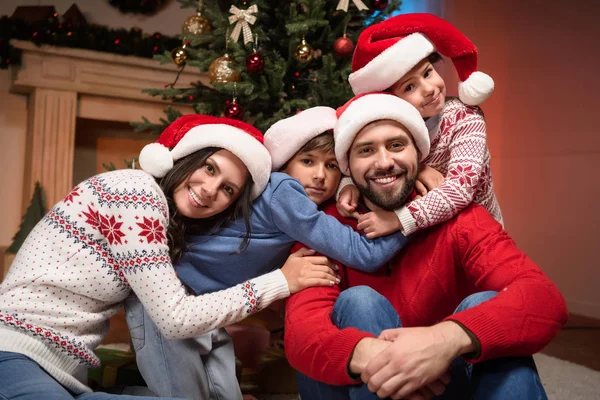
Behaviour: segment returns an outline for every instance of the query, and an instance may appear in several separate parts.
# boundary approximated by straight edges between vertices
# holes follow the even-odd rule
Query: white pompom
[[[156,178],[161,178],[165,176],[169,170],[173,169],[173,159],[170,151],[164,146],[158,143],[152,143],[145,146],[140,153],[139,158],[139,164],[142,170],[146,171]]]
[[[459,83],[458,87],[459,99],[466,104],[471,105],[478,105],[482,103],[490,96],[494,89],[494,81],[490,76],[482,72],[476,71],[470,75],[466,81]]]

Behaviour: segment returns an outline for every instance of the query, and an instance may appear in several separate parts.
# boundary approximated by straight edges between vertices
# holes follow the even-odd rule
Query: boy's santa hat
[[[254,182],[251,194],[253,199],[259,196],[265,188],[269,180],[271,168],[271,159],[269,153],[263,144],[263,134],[253,126],[241,121],[230,119],[197,114],[193,114],[180,117],[168,126],[161,134],[156,142],[146,145],[142,150],[139,157],[139,164],[142,169],[157,178],[162,178],[173,168],[174,162],[201,149],[209,147],[217,147],[225,149],[236,155],[246,166]]]
[[[318,106],[302,111],[291,117],[283,119],[277,122],[270,127],[265,134],[264,141],[265,146],[271,154],[273,171],[278,171],[284,165],[307,143],[312,139],[325,132],[332,131],[337,120],[336,111],[331,107]]]
[[[418,13],[395,16],[365,29],[359,36],[352,62],[352,72],[349,77],[349,82],[355,94],[387,90],[422,60],[436,51],[452,59],[460,80],[458,90],[460,100],[469,105],[478,105],[487,99],[494,89],[494,82],[491,77],[477,70],[477,50],[474,44],[456,28],[446,21],[431,14]]]
[[[424,121],[417,109],[407,102],[389,93],[366,93],[355,97],[336,110],[338,119],[334,129],[335,151],[336,157],[341,170],[344,174],[349,175],[348,152],[356,136],[367,124],[380,120],[392,120],[401,124],[409,131],[420,153],[420,160],[424,159],[429,153],[430,143],[429,133]]]

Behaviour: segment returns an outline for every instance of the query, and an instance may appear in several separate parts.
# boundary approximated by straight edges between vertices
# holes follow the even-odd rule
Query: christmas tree
[[[6,252],[9,253],[16,254],[23,243],[29,234],[46,213],[46,208],[45,197],[41,186],[39,182],[36,182],[34,192],[31,201],[23,218],[19,230],[13,238],[13,243],[7,248]]]
[[[180,87],[175,82],[162,89],[145,89],[148,94],[178,103],[191,104],[197,113],[241,119],[251,122],[264,132],[270,125],[301,110],[321,105],[337,108],[353,96],[347,80],[351,70],[351,59],[354,45],[360,32],[368,25],[379,22],[399,9],[401,2],[397,0],[283,0],[279,1],[257,0],[253,1],[193,0],[178,0],[182,7],[190,8],[190,17],[183,22],[181,46],[154,57],[162,63],[175,63],[181,68],[197,68],[208,73],[211,82],[210,87],[199,82],[191,87]],[[137,131],[149,130],[159,133],[181,114],[170,107],[160,124],[152,124],[146,119],[140,123],[133,123]]]

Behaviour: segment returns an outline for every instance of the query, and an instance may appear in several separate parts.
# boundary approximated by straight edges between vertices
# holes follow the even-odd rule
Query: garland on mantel
[[[117,8],[123,13],[132,13],[137,14],[152,15],[158,12],[165,4],[167,0],[109,0],[109,3],[113,6]]]
[[[140,28],[124,29],[111,29],[104,26],[61,22],[56,15],[43,21],[31,22],[6,16],[0,17],[0,69],[6,69],[10,65],[18,64],[20,60],[20,55],[17,49],[10,46],[10,39],[28,40],[38,45],[45,44],[62,47],[85,49],[124,55],[132,55],[151,59],[156,54],[163,54],[166,50],[170,51],[181,43],[181,38],[166,36],[157,32],[151,35],[143,33]]]

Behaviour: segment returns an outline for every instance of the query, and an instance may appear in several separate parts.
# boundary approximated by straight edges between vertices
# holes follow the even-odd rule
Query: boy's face
[[[308,152],[300,152],[295,155],[281,171],[296,179],[301,183],[310,199],[318,205],[330,199],[335,194],[341,178],[341,173],[337,161],[333,152],[316,149]]]
[[[418,110],[423,118],[431,117],[440,114],[445,104],[446,89],[444,81],[427,59],[424,59],[412,69],[391,87],[391,92],[398,97],[408,102]]]

